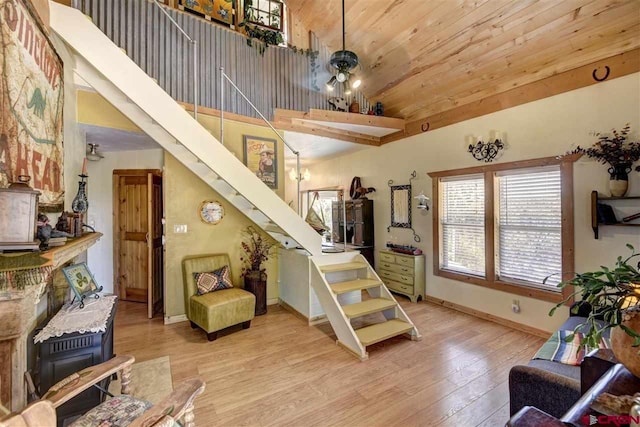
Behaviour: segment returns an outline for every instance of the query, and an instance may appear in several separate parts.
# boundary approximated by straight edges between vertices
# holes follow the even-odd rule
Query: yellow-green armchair
[[[199,327],[205,330],[209,341],[215,340],[219,330],[241,323],[244,330],[250,327],[250,323],[255,314],[255,295],[240,288],[236,282],[233,288],[214,291],[198,296],[194,273],[210,272],[228,265],[230,270],[230,262],[228,254],[207,254],[187,257],[182,261],[186,315],[193,328]]]

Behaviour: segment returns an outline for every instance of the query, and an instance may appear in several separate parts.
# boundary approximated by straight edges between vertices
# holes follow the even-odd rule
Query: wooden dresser
[[[417,302],[420,298],[424,300],[425,294],[425,259],[423,255],[412,255],[402,254],[390,251],[383,250],[379,252],[379,260],[377,272],[385,284],[391,291],[408,296],[412,302]]]

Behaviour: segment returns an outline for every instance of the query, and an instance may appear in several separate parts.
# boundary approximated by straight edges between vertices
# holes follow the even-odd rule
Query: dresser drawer
[[[395,263],[396,259],[396,258],[394,255],[386,253],[380,253],[380,260],[384,262],[386,262]]]
[[[411,286],[397,282],[389,281],[387,282],[385,282],[385,283],[389,289],[395,290],[406,294],[413,295],[414,288]]]
[[[400,281],[400,274],[385,270],[381,270],[377,273],[381,278],[395,281]],[[386,280],[385,281],[386,284]]]
[[[381,262],[378,268],[407,276],[414,276],[414,269],[411,267],[385,262]]]
[[[395,262],[400,265],[407,266],[411,267],[413,270],[414,262],[414,258],[412,257],[396,257],[396,258]]]
[[[398,274],[397,274],[399,281],[406,284],[413,286],[414,282],[414,278],[412,275]]]

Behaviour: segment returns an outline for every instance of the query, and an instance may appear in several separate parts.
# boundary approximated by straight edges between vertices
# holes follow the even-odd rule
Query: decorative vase
[[[257,269],[253,269],[246,272],[244,278],[244,286],[245,290],[254,294],[256,298],[255,311],[255,316],[267,314],[266,293],[267,274]]]
[[[609,183],[611,195],[614,197],[620,197],[624,196],[627,191],[628,187],[628,174],[632,169],[630,163],[619,163],[621,164],[612,165],[608,170],[610,177],[610,181]]]
[[[359,103],[355,100],[353,100],[349,108],[349,112],[354,113],[359,113],[360,107]]]
[[[88,208],[88,201],[86,193],[86,184],[85,179],[87,176],[82,174],[78,176],[81,177],[81,181],[77,184],[79,185],[78,192],[74,199],[72,203],[72,208],[73,212],[78,213],[85,213]]]
[[[610,337],[611,341],[611,349],[618,361],[624,365],[631,373],[640,378],[640,362],[639,347],[632,347],[634,339],[630,336],[619,327],[612,328]],[[623,315],[623,325],[635,331],[640,331],[640,307],[635,307],[626,311]]]

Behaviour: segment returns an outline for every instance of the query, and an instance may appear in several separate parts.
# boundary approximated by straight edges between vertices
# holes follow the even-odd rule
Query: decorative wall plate
[[[208,224],[215,224],[219,223],[222,219],[224,215],[224,209],[220,202],[207,200],[201,203],[199,210],[200,217],[202,221]]]

